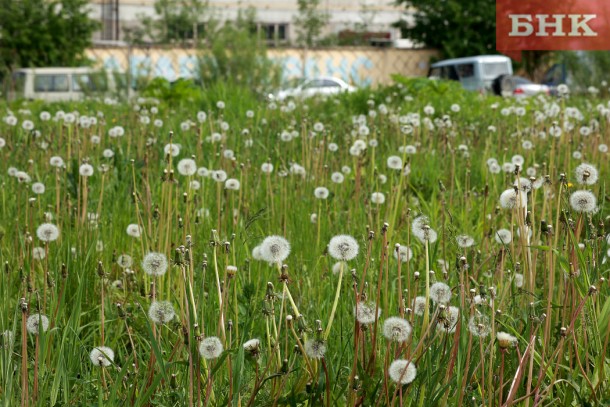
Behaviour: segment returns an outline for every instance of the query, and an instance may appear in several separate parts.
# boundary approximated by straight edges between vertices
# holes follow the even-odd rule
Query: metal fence
[[[328,76],[338,77],[357,86],[374,86],[391,82],[391,74],[398,73],[407,76],[425,76],[428,71],[430,58],[436,54],[434,50],[363,47],[336,47],[332,48],[307,49],[295,48],[274,48],[267,51],[268,57],[280,65],[284,79],[290,79],[299,77]],[[171,81],[181,78],[193,78],[198,76],[198,60],[205,51],[191,48],[138,47],[114,45],[97,45],[87,50],[87,55],[97,67],[125,72],[132,78],[146,78],[163,77]]]

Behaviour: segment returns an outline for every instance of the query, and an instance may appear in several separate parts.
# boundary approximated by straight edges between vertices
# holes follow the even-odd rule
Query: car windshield
[[[513,79],[513,83],[516,85],[523,85],[530,84],[533,83],[529,80],[523,77],[518,76],[514,76]]]

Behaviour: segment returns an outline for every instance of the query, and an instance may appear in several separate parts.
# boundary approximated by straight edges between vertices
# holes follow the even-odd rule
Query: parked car
[[[275,94],[268,95],[270,99],[281,101],[292,98],[297,99],[304,99],[316,96],[321,96],[323,97],[348,92],[354,92],[357,88],[350,85],[341,79],[333,77],[317,77],[304,80],[295,87],[281,90]]]
[[[511,59],[505,56],[499,55],[483,55],[477,56],[444,60],[435,63],[431,65],[428,77],[432,79],[443,79],[459,81],[465,89],[482,92],[491,91],[493,81],[500,76],[505,75],[512,75],[513,71],[512,66]]]
[[[492,85],[493,90],[496,95],[507,97],[513,96],[516,97],[527,97],[542,94],[551,95],[551,88],[544,84],[538,84],[531,81],[526,78],[520,76],[504,75],[495,79]]]
[[[47,67],[43,68],[27,68],[19,69],[13,72],[12,79],[8,92],[9,99],[24,98],[30,100],[38,99],[51,102],[56,101],[81,100],[88,95],[116,94],[120,90],[126,88],[127,82],[124,74],[115,73],[108,71],[85,67],[72,68],[60,67]]]

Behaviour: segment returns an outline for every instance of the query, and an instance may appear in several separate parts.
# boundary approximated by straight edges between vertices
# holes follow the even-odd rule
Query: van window
[[[25,89],[26,72],[16,72],[13,74],[12,81],[12,86],[14,91],[18,93],[23,93]]]
[[[69,92],[69,82],[67,74],[58,74],[54,75],[46,74],[37,74],[34,78],[34,88],[35,92]]]
[[[501,75],[511,74],[509,63],[505,62],[488,62],[486,63],[482,63],[482,70],[484,77],[489,78],[495,78]]]
[[[106,75],[102,73],[86,73],[82,74],[72,74],[72,86],[73,90],[78,92],[85,91],[106,91],[108,86],[107,81]]]
[[[456,68],[458,75],[460,79],[464,79],[469,78],[474,76],[474,64],[470,63],[468,64],[461,64],[456,66]]]

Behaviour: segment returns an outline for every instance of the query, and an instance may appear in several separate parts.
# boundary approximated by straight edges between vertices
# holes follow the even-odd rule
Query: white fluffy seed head
[[[595,195],[591,191],[585,190],[579,190],[572,193],[570,197],[570,204],[573,210],[580,213],[595,213],[597,210],[597,201]]]
[[[142,228],[137,224],[131,224],[127,227],[126,231],[128,235],[132,237],[139,238],[141,235]]]
[[[375,322],[376,319],[378,319],[381,313],[381,308],[378,309],[377,314],[375,314],[375,309],[377,308],[375,303],[366,303],[360,300],[354,308],[354,314],[359,323],[363,325],[369,325]]]
[[[442,282],[436,282],[430,286],[429,296],[435,303],[440,304],[447,304],[450,300],[452,296],[451,288],[446,284]]]
[[[401,245],[398,249],[393,252],[395,258],[400,260],[402,263],[406,263],[408,261],[413,257],[413,253],[411,249],[407,246],[403,246]]]
[[[413,363],[403,359],[399,359],[392,362],[389,368],[388,372],[390,377],[395,383],[404,384],[408,384],[412,382],[415,378],[417,373],[417,369]]]
[[[371,202],[372,202],[379,205],[384,203],[385,201],[385,196],[383,193],[379,192],[373,192],[371,196]]]
[[[505,209],[521,208],[525,208],[527,204],[527,197],[524,192],[516,191],[512,188],[506,190],[500,195],[499,202],[501,207]]]
[[[47,316],[40,314],[31,314],[27,319],[26,323],[26,327],[27,331],[31,334],[38,335],[39,331],[46,332],[48,328],[49,324],[49,320]]]
[[[200,342],[199,348],[199,352],[202,357],[207,360],[214,359],[218,358],[222,353],[224,349],[222,343],[218,337],[207,337]]]
[[[156,324],[165,324],[171,321],[175,316],[175,312],[172,304],[168,301],[155,301],[151,303],[148,314],[149,318]]]
[[[407,341],[410,337],[412,332],[412,328],[409,322],[403,318],[397,317],[391,317],[385,320],[383,328],[383,333],[386,338],[391,341],[402,343]]]
[[[314,359],[323,359],[327,349],[326,344],[323,340],[315,339],[309,339],[305,341],[304,346],[305,352],[309,358]]]
[[[196,163],[193,159],[187,158],[180,160],[177,165],[177,169],[180,174],[186,176],[191,176],[195,174],[196,174],[198,168]]]
[[[387,158],[387,167],[390,169],[397,170],[401,170],[403,166],[403,162],[401,158],[398,156],[391,156]]]
[[[586,185],[592,185],[596,183],[598,179],[598,171],[593,165],[586,163],[582,163],[576,167],[575,172],[576,179],[579,184]]]
[[[498,346],[502,349],[506,349],[512,346],[517,342],[517,338],[505,332],[498,332],[496,336],[497,342],[498,342]]]
[[[291,249],[290,244],[288,240],[281,236],[273,235],[275,236],[270,236],[264,239],[260,246],[260,252],[262,259],[270,263],[281,263],[287,258],[290,253]]]
[[[348,261],[354,259],[358,255],[359,251],[359,246],[356,240],[352,236],[348,235],[338,235],[333,237],[330,241],[328,245],[328,252],[334,259],[344,261]]]
[[[108,367],[113,363],[114,359],[114,353],[112,349],[104,346],[100,346],[93,349],[90,353],[90,359],[93,365],[100,367]]]
[[[491,331],[491,326],[489,318],[485,314],[477,313],[471,317],[468,324],[468,328],[472,335],[478,337],[485,337],[489,335]]]
[[[507,229],[498,229],[500,230],[496,231],[495,238],[496,242],[504,245],[509,244],[512,242],[512,233]]]
[[[43,223],[38,227],[36,232],[37,236],[41,241],[48,242],[54,241],[58,239],[60,233],[58,228],[54,225],[49,223]]]
[[[142,261],[142,267],[145,273],[152,276],[161,276],[165,274],[167,270],[168,266],[168,261],[166,255],[162,253],[156,252],[148,252],[144,257]]]
[[[474,245],[475,241],[472,237],[468,235],[463,234],[461,235],[456,236],[456,241],[459,247],[464,248],[468,248]]]
[[[244,350],[252,354],[257,354],[260,350],[260,341],[258,338],[254,338],[245,342],[243,345]]]
[[[412,308],[415,315],[422,316],[424,315],[426,307],[426,298],[422,296],[417,296],[412,302]]]
[[[445,309],[444,315],[443,313],[442,318],[437,325],[437,330],[447,333],[454,333],[456,329],[457,324],[459,320],[459,308],[454,306],[450,306]]]
[[[327,199],[329,195],[329,190],[325,187],[316,187],[314,191],[314,196],[319,199]]]

